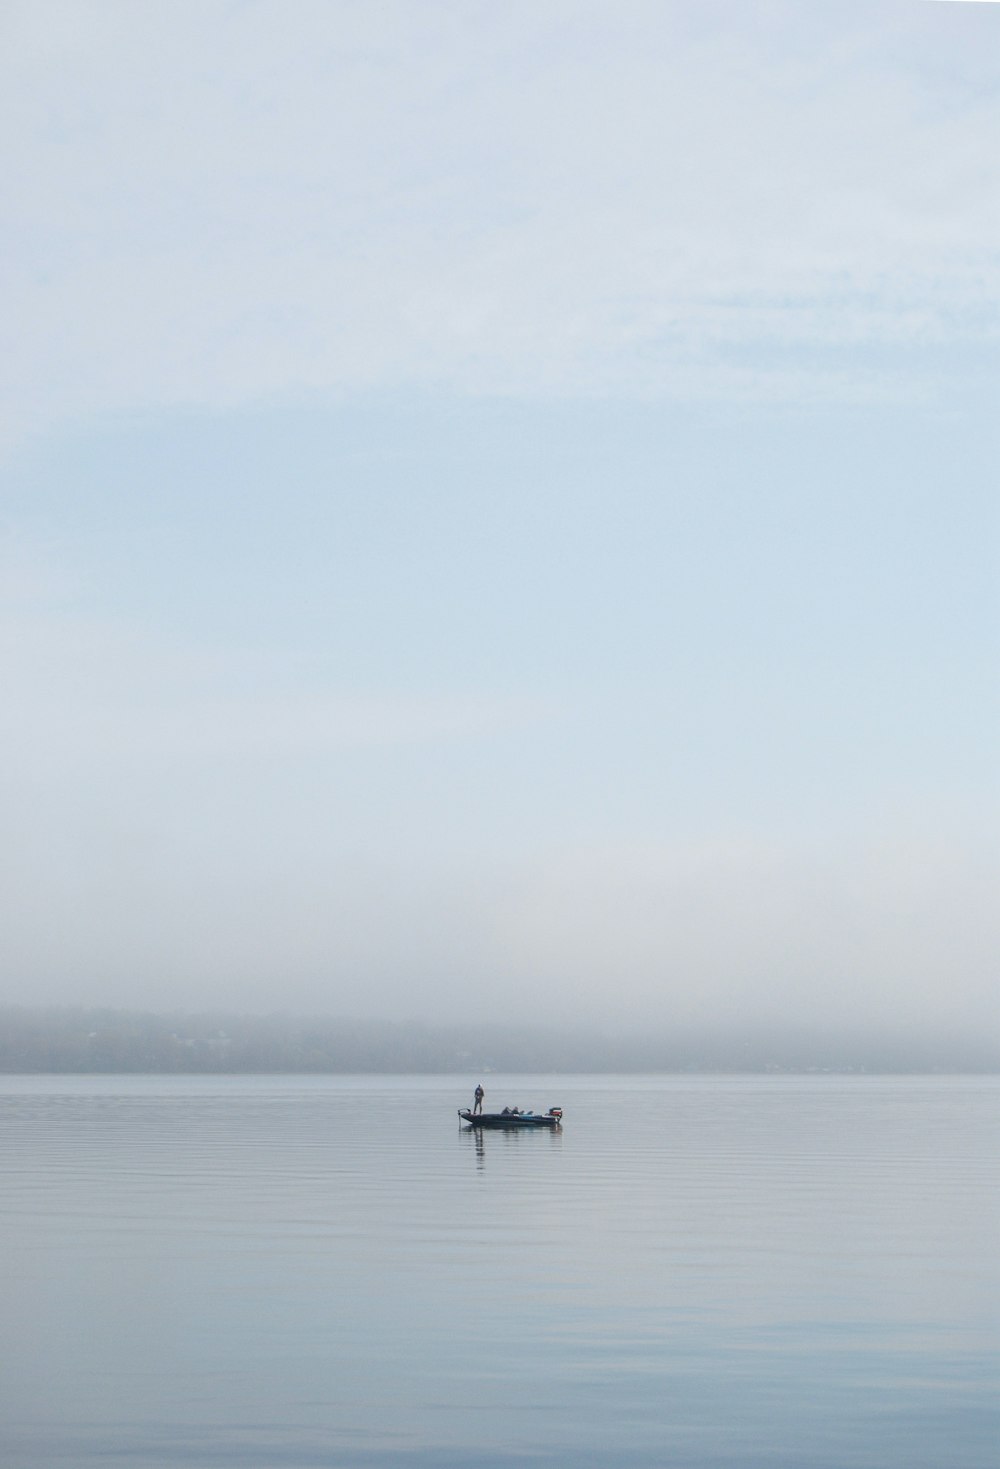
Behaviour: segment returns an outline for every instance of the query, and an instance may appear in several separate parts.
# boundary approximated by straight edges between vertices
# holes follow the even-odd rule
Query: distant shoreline
[[[0,1006],[0,1075],[478,1075],[503,1074],[734,1075],[991,1075],[1000,1073],[1000,1043],[958,1036],[871,1035],[865,1032],[662,1027],[639,1034],[604,1034],[576,1027],[562,1029],[472,1021],[446,1026],[413,1021],[387,1021],[325,1016],[255,1015],[228,1013],[153,1013],[105,1008]]]
[[[1000,1068],[983,1069],[837,1070],[830,1068],[751,1070],[692,1069],[628,1070],[613,1071],[594,1068],[578,1071],[566,1071],[552,1068],[527,1070],[511,1067],[495,1074],[505,1077],[525,1076],[578,1077],[638,1077],[715,1078],[766,1077],[795,1079],[850,1078],[874,1080],[880,1078],[990,1078],[1000,1076]],[[329,1077],[407,1078],[452,1077],[465,1080],[479,1072],[423,1071],[268,1071],[229,1071],[85,1070],[0,1069],[0,1078],[89,1077],[141,1077],[171,1079],[189,1077],[193,1079],[270,1077],[294,1079]]]

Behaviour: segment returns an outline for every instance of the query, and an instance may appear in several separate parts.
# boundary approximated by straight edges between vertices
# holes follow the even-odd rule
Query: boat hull
[[[467,1110],[459,1110],[458,1116],[471,1127],[494,1128],[558,1128],[561,1124],[561,1112],[555,1111],[545,1114],[523,1113],[489,1113],[475,1114]]]

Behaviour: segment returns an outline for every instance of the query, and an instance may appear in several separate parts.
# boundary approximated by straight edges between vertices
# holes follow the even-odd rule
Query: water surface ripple
[[[4,1331],[0,1372],[0,1461],[8,1469],[195,1466],[331,1466],[494,1469],[522,1465],[772,1469],[995,1469],[1000,1457],[999,1079],[993,1078],[738,1077],[486,1077],[487,1105],[563,1106],[562,1132],[472,1133],[455,1116],[478,1078],[0,1077]]]

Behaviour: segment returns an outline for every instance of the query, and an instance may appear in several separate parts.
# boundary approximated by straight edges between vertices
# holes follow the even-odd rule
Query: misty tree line
[[[464,1059],[452,1040],[419,1028],[283,1016],[251,1016],[228,1014],[162,1014],[101,1009],[37,1009],[11,1008],[0,1011],[0,1071],[217,1073],[293,1072],[430,1071],[455,1069]]]
[[[920,1041],[862,1034],[691,1031],[616,1037],[590,1032],[505,1026],[475,1021],[445,1028],[421,1024],[281,1015],[163,1014],[108,1009],[0,1007],[0,1073],[366,1073],[613,1072],[802,1071],[871,1072],[1000,1071],[1000,1047],[992,1036],[976,1044],[936,1038]]]
[[[7,1007],[0,1010],[0,1072],[108,1073],[121,1072],[180,1073],[427,1073],[502,1070],[575,1070],[596,1060],[593,1050],[569,1040],[492,1027],[485,1039],[478,1027],[436,1028],[414,1023],[365,1021],[281,1015],[253,1016],[224,1013],[163,1014],[105,1009]]]

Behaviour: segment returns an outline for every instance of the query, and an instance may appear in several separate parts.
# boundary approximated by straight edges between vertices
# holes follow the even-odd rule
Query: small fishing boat
[[[458,1109],[459,1118],[470,1126],[491,1128],[502,1127],[543,1127],[554,1128],[560,1126],[563,1114],[561,1108],[555,1107],[544,1113],[537,1113],[516,1109],[505,1109],[499,1113],[474,1113],[467,1109]]]

